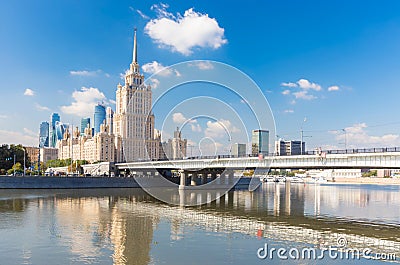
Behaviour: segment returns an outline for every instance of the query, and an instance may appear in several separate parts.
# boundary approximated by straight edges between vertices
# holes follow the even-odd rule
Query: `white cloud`
[[[179,124],[186,123],[184,122],[193,123],[191,124],[197,123],[197,121],[193,119],[187,119],[182,113],[178,112],[179,113],[173,113],[172,118],[173,118],[173,122]]]
[[[37,146],[38,144],[38,138],[36,135],[34,136],[30,134],[19,132],[21,131],[12,131],[0,130],[0,143],[9,144],[21,144],[25,146]]]
[[[84,70],[72,70],[69,72],[71,76],[89,77],[95,77],[103,73],[103,71],[99,69],[99,70],[92,71]],[[104,76],[108,78],[111,76],[107,73],[104,73]]]
[[[322,89],[320,85],[315,83],[313,83],[306,79],[299,79],[297,82],[298,86],[301,88],[306,90],[311,89],[316,91],[320,91]]]
[[[111,99],[107,101],[110,102],[108,103],[115,105],[116,103],[116,101]]]
[[[173,113],[172,118],[173,118],[173,122],[179,124],[180,124],[184,123],[187,119],[185,118],[183,114],[178,112],[179,113]]]
[[[169,76],[173,74],[178,77],[182,75],[176,70],[171,67],[166,67],[164,66],[160,63],[156,61],[152,61],[154,62],[144,64],[142,67],[142,69],[145,73],[154,74],[156,73],[157,74],[161,76]]]
[[[330,132],[336,135],[336,140],[342,142],[346,140],[348,148],[379,147],[385,147],[396,146],[399,144],[400,136],[397,134],[386,134],[381,136],[377,136],[369,135],[367,131],[368,127],[366,123],[358,123],[344,129],[345,132],[342,130]]]
[[[0,114],[0,119],[6,119],[9,117],[6,115]]]
[[[208,17],[208,14],[204,14],[194,11],[193,8],[186,10],[183,16],[178,13],[176,17],[171,13],[167,11],[168,5],[161,4],[159,5],[153,5],[152,9],[158,13],[158,18],[150,20],[145,27],[145,32],[157,43],[162,47],[166,47],[185,55],[190,55],[195,47],[206,48],[208,47],[216,49],[227,43],[227,41],[224,37],[224,29],[220,27],[216,19]]]
[[[337,85],[328,87],[328,91],[338,91],[340,89],[339,86],[335,86]]]
[[[191,126],[191,130],[194,132],[201,132],[202,130],[201,126],[199,124],[195,123],[191,123],[190,126]]]
[[[289,87],[294,88],[292,87],[297,87],[297,84],[296,83],[288,82],[284,82],[280,84],[281,86],[285,87]]]
[[[72,98],[75,100],[68,106],[60,106],[61,111],[67,114],[72,114],[81,117],[86,116],[90,116],[93,114],[95,105],[99,102],[106,101],[105,95],[96,88],[90,87],[91,88],[82,87],[80,91],[74,91],[72,94]]]
[[[150,81],[150,86],[154,89],[155,89],[159,86],[160,82],[159,80],[155,78],[151,78]]]
[[[285,90],[281,93],[284,95],[290,95],[290,90]]]
[[[196,67],[201,70],[209,70],[214,69],[214,65],[211,62],[207,61],[200,61],[190,64],[191,65]]]
[[[294,110],[290,109],[286,109],[288,110],[284,110],[284,113],[294,113]]]
[[[214,122],[212,121],[208,121],[207,123],[207,127],[204,132],[206,137],[215,138],[219,138],[228,137],[233,133],[241,132],[240,131],[240,130],[234,126],[233,126],[229,120],[220,119],[220,120]]]
[[[27,96],[34,96],[34,94],[35,94],[33,90],[29,88],[27,88],[26,90],[25,88],[24,95]]]
[[[292,93],[295,97],[297,99],[312,100],[317,98],[316,96],[308,94],[308,91],[304,90],[302,91],[300,91]]]
[[[50,111],[50,108],[49,108],[45,106],[41,106],[40,104],[36,103],[35,104],[35,108],[40,111]]]
[[[138,9],[136,10],[139,15],[144,19],[149,19],[149,17],[142,12],[142,11]]]

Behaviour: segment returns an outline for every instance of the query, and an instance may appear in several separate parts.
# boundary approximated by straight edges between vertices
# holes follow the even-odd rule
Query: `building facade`
[[[104,105],[98,104],[97,104],[94,109],[94,132],[95,134],[100,132],[100,125],[103,124],[104,124],[106,117],[106,110]]]
[[[89,129],[91,125],[91,121],[89,117],[87,118],[82,118],[81,121],[81,128],[80,133],[83,134],[84,134],[86,128],[89,127]]]
[[[283,140],[279,139],[281,140],[275,142],[275,154],[279,156],[296,155],[300,155],[302,151],[305,152],[305,142],[297,141],[287,141]]]
[[[78,127],[73,131],[72,136],[69,130],[65,131],[63,139],[57,142],[58,154],[58,159],[65,159],[72,158],[72,160],[85,160],[91,163],[96,162],[116,162],[115,143],[116,135],[111,134],[107,125],[101,123],[100,128],[100,132],[92,136],[92,130],[88,126],[85,130],[84,134],[80,134]]]
[[[246,155],[246,144],[236,143],[234,145],[233,143],[231,155],[234,157],[245,157]]]
[[[41,148],[45,147],[49,147],[50,142],[49,131],[50,130],[49,123],[46,121],[45,121],[40,124],[39,137],[39,147]]]
[[[24,146],[26,153],[27,156],[31,162],[31,164],[34,164],[38,162],[39,156],[39,152],[40,148],[36,147],[30,147],[26,146],[25,148]]]
[[[152,93],[150,85],[144,84],[144,77],[140,72],[140,68],[137,59],[137,48],[136,29],[134,35],[134,39],[133,58],[129,68],[125,75],[125,81],[124,85],[118,84],[116,94],[116,109],[114,114],[113,127],[113,133],[121,138],[121,142],[116,141],[117,157],[118,161],[131,161],[153,159],[158,159],[159,144],[155,138],[154,131],[154,116],[151,111],[152,103]]]
[[[178,127],[174,133],[174,137],[161,145],[163,150],[160,153],[160,159],[165,159],[172,160],[179,159],[183,158],[187,156],[187,139],[182,139],[181,131],[180,131]]]
[[[261,154],[265,156],[269,154],[269,131],[267,130],[253,130],[252,133],[252,155],[256,156],[257,155]]]
[[[60,117],[58,113],[52,113],[51,117],[50,118],[49,131],[50,143],[50,147],[55,147],[58,139],[57,140],[56,133],[56,123],[59,122],[60,122]]]
[[[58,158],[58,150],[57,148],[47,147],[43,147],[45,148],[40,148],[40,161],[46,164],[49,160],[54,160]]]

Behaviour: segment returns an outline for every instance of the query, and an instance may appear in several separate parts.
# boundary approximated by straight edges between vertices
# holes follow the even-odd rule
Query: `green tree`
[[[17,162],[16,164],[12,166],[13,167],[6,172],[9,174],[13,174],[14,172],[15,169],[15,173],[23,173],[24,169],[23,171],[23,167],[21,163]]]

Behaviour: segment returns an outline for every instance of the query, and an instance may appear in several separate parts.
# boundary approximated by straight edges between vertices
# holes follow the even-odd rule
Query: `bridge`
[[[245,157],[233,157],[225,155],[209,157],[199,157],[176,160],[160,161],[141,161],[115,164],[119,170],[152,169],[188,170],[193,171],[204,169],[230,169],[234,170],[247,169],[319,169],[344,169],[349,168],[360,169],[364,168],[369,169],[400,169],[400,148],[374,148],[372,149],[363,149],[341,150],[323,152],[313,151],[304,155],[282,156],[275,156],[253,157],[249,156]]]
[[[221,155],[212,157],[197,157],[177,160],[157,161],[140,161],[116,164],[116,168],[121,172],[125,172],[125,174],[154,176],[167,173],[171,176],[171,171],[178,171],[179,183],[181,188],[188,186],[195,186],[209,183],[218,178],[218,181],[212,183],[218,186],[228,186],[235,182],[235,171],[252,169],[257,171],[264,172],[270,169],[400,169],[400,148],[372,148],[370,149],[360,149],[325,151],[315,151],[309,152],[303,155],[283,156],[260,156],[234,157]]]

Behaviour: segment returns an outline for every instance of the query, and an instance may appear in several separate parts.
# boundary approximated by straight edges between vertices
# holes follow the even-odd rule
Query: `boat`
[[[294,176],[296,177],[286,177],[286,181],[293,183],[304,183],[304,180],[302,178],[298,177]]]
[[[312,177],[311,180],[312,183],[326,183],[327,181],[327,179],[325,177],[321,176],[314,176],[316,177]]]
[[[266,175],[268,176],[261,176],[260,179],[261,182],[275,182],[275,177],[270,175]]]

